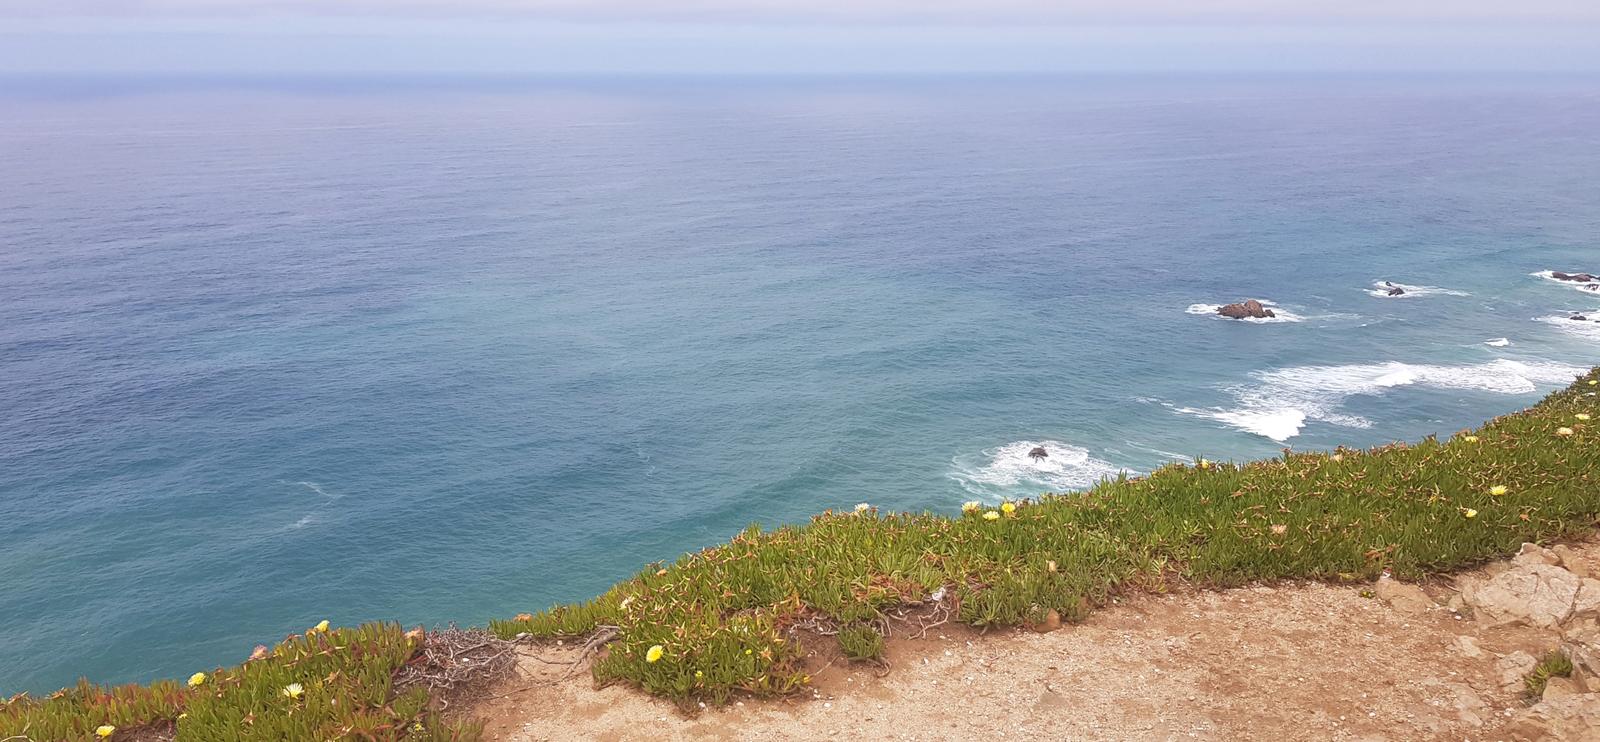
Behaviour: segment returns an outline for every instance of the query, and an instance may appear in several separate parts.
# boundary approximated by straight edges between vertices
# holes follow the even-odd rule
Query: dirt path
[[[538,648],[522,660],[523,675],[501,689],[513,695],[481,706],[491,740],[794,740],[839,739],[928,740],[1048,739],[1053,740],[1399,740],[1578,739],[1589,734],[1541,721],[1523,698],[1521,677],[1533,658],[1559,645],[1558,630],[1489,620],[1489,609],[1462,603],[1456,584],[1444,583],[1423,591],[1386,581],[1377,586],[1298,585],[1140,598],[1098,611],[1087,622],[1047,634],[1011,631],[976,637],[958,628],[925,641],[891,641],[888,656],[893,668],[881,679],[869,666],[831,666],[817,670],[812,697],[782,701],[747,701],[690,717],[629,687],[594,690],[586,670],[551,684],[567,667],[550,663],[573,655],[567,647]],[[1466,577],[1467,591],[1512,567],[1502,562]],[[1600,546],[1589,544],[1568,553],[1568,562],[1600,563]],[[1600,702],[1599,692],[1581,697]]]

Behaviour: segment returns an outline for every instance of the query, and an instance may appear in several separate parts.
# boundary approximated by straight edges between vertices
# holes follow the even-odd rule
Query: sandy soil
[[[832,664],[813,672],[815,688],[807,697],[775,701],[750,700],[689,715],[626,686],[595,690],[586,669],[558,681],[568,666],[555,663],[576,655],[571,647],[525,647],[520,676],[499,689],[508,696],[480,705],[490,740],[800,740],[833,739],[938,740],[1046,739],[1053,740],[1500,740],[1513,714],[1522,707],[1520,673],[1507,674],[1498,658],[1520,650],[1536,656],[1554,647],[1552,635],[1524,627],[1491,627],[1443,607],[1454,591],[1447,582],[1427,587],[1429,595],[1371,597],[1373,586],[1286,585],[1135,598],[1096,612],[1088,621],[1046,634],[1010,630],[979,637],[957,626],[925,640],[891,640],[887,674],[865,665]],[[1581,550],[1600,558],[1600,547],[1590,543]]]

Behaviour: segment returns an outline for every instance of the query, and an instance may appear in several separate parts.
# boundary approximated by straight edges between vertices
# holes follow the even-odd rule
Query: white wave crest
[[[1511,345],[1511,341],[1507,338],[1502,337],[1485,341],[1484,344],[1493,347],[1505,347]]]
[[[1371,421],[1339,411],[1348,398],[1359,395],[1381,395],[1394,388],[1410,386],[1477,391],[1506,394],[1526,394],[1567,383],[1586,370],[1580,367],[1551,362],[1500,359],[1486,363],[1455,366],[1390,363],[1293,367],[1252,373],[1255,383],[1229,388],[1239,405],[1232,409],[1172,408],[1181,413],[1211,418],[1236,428],[1280,442],[1296,436],[1309,420],[1351,427],[1371,427]]]
[[[1217,313],[1223,304],[1207,304],[1199,303],[1190,305],[1185,309],[1186,313],[1194,315],[1208,315],[1214,318],[1232,321],[1241,321],[1253,323],[1297,323],[1306,320],[1303,316],[1285,310],[1271,300],[1257,300],[1265,307],[1272,310],[1276,316],[1271,318],[1244,318],[1240,320],[1235,320],[1223,316]]]
[[[1577,313],[1587,319],[1581,320],[1572,319],[1572,314],[1565,314],[1540,317],[1538,321],[1555,326],[1567,333],[1586,340],[1600,342],[1600,311],[1595,312],[1585,312]]]
[[[1558,279],[1554,277],[1555,271],[1548,270],[1531,273],[1530,275],[1556,284],[1591,293],[1600,293],[1600,282],[1589,282],[1587,283]]]
[[[969,493],[995,499],[1010,495],[1068,491],[1088,488],[1106,477],[1114,477],[1124,469],[1092,456],[1086,449],[1057,441],[1020,441],[982,451],[981,456],[955,459],[951,476]],[[1043,446],[1048,456],[1035,460],[1028,454],[1038,446]]]
[[[1470,296],[1471,294],[1467,292],[1432,286],[1396,283],[1379,280],[1373,283],[1373,288],[1366,291],[1369,295],[1380,298],[1393,298],[1398,299],[1415,298],[1436,295],[1463,296]],[[1393,288],[1401,288],[1406,293],[1396,296],[1390,296],[1388,292]]]

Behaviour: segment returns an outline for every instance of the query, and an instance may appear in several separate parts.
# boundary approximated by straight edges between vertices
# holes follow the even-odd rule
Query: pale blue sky
[[[0,74],[379,74],[394,73],[473,74],[744,74],[1244,70],[1506,70],[1600,72],[1600,0],[1056,0],[858,0],[834,2],[795,0],[258,0],[0,0]]]

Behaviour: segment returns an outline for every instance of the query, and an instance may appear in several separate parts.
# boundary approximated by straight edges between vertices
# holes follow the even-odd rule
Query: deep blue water
[[[475,622],[593,595],[647,563],[721,541],[749,523],[798,522],[829,506],[953,511],[961,501],[1080,487],[1117,468],[1144,472],[1176,456],[1259,457],[1289,446],[1365,445],[1458,429],[1528,404],[1600,357],[1600,325],[1554,319],[1571,310],[1600,310],[1600,298],[1529,274],[1548,269],[1600,271],[1600,82],[1306,80],[1106,79],[921,82],[570,83],[475,87],[16,87],[0,92],[0,662],[0,694],[56,688],[83,673],[100,682],[176,677],[227,662],[317,621]],[[1265,297],[1300,321],[1242,324],[1189,311],[1192,306]],[[1423,288],[1400,300],[1368,295],[1379,279]],[[1047,441],[1053,458],[1035,467],[1024,452]]]

